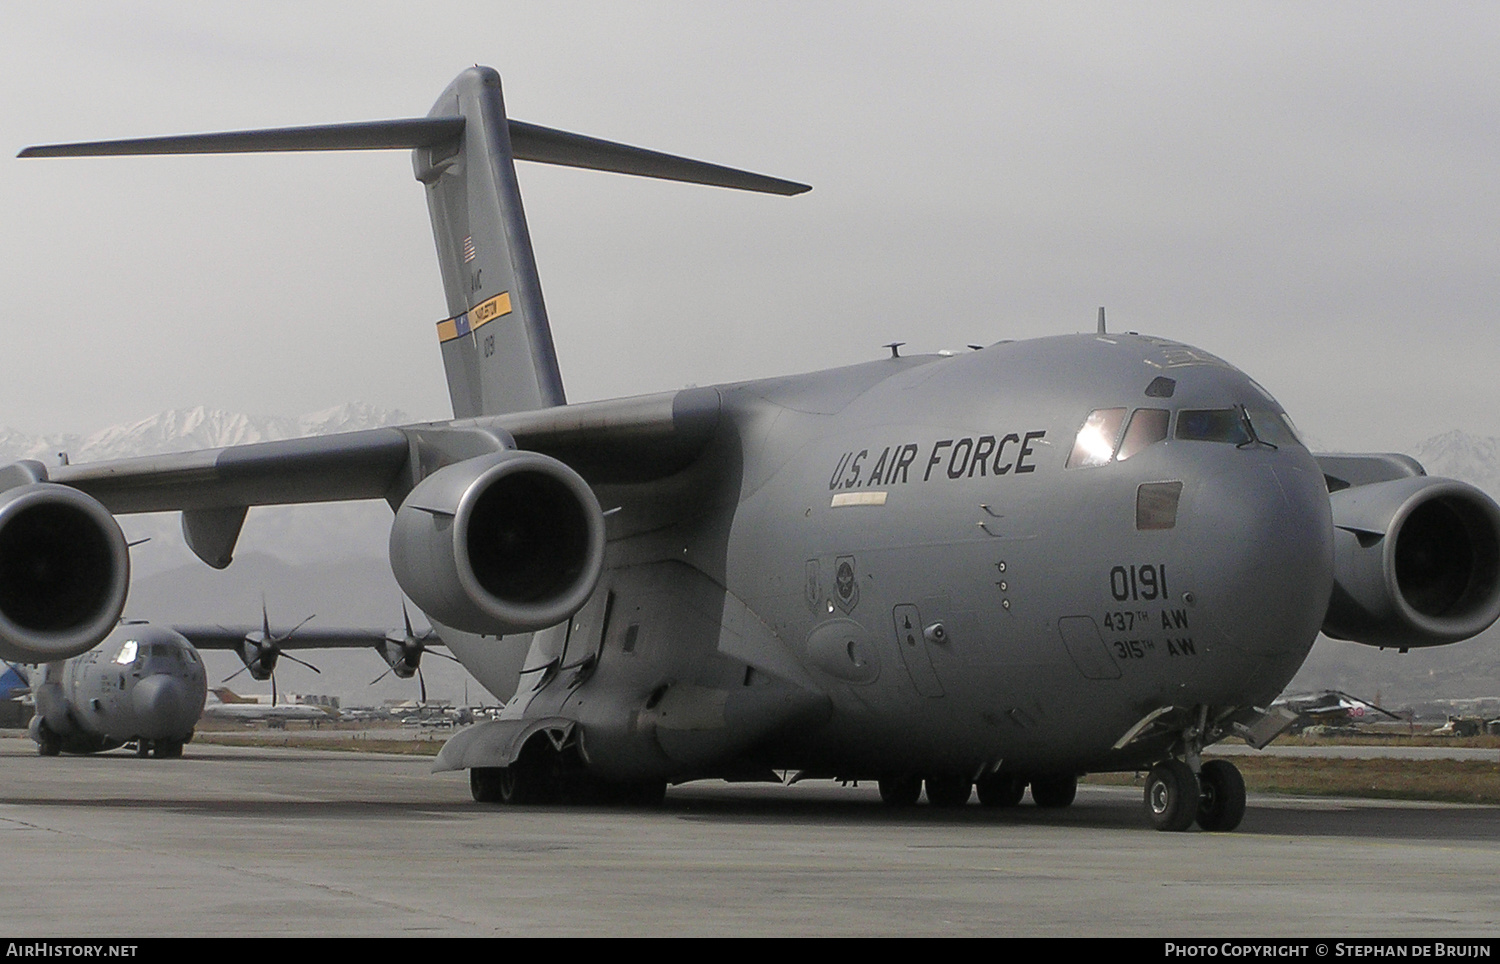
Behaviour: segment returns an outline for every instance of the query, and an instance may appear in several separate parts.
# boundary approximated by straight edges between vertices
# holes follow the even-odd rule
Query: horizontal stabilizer
[[[459,136],[466,126],[463,116],[430,117],[302,127],[207,133],[26,147],[18,157],[61,157],[401,149],[430,147]],[[811,190],[808,185],[513,120],[508,123],[515,159],[782,195],[795,195]]]
[[[19,157],[51,157],[356,150],[394,149],[427,147],[455,137],[462,132],[465,122],[462,117],[426,117],[421,118],[287,128],[210,133],[27,147],[19,153]]]
[[[812,189],[808,185],[572,133],[511,120],[510,128],[513,156],[520,160],[598,170],[788,196],[803,193]]]

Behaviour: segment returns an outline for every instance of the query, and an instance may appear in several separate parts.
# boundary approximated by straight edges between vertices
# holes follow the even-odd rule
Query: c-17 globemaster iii
[[[84,651],[111,629],[125,598],[129,559],[113,513],[180,510],[187,544],[209,565],[228,565],[249,505],[384,498],[395,511],[389,550],[396,579],[474,676],[506,704],[501,718],[459,732],[442,750],[439,768],[468,768],[478,800],[658,799],[667,784],[704,777],[876,779],[888,803],[964,804],[1015,805],[1029,784],[1038,805],[1067,806],[1082,773],[1147,769],[1146,812],[1157,828],[1233,829],[1245,810],[1244,784],[1232,764],[1200,761],[1204,747],[1233,736],[1261,746],[1290,721],[1269,705],[1301,665],[1318,632],[1379,646],[1433,646],[1474,636],[1500,616],[1500,510],[1487,495],[1396,455],[1314,456],[1303,446],[1281,406],[1252,379],[1212,354],[1165,338],[1105,331],[996,344],[960,355],[898,355],[837,370],[567,406],[515,178],[515,158],[783,194],[806,186],[507,120],[495,71],[466,69],[422,119],[30,148],[22,156],[407,148],[428,198],[448,307],[437,329],[455,420],[81,466],[18,462],[0,471],[0,655],[35,661]]]

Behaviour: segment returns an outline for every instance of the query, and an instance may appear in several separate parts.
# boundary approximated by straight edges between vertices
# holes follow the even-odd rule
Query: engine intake
[[[1411,477],[1345,489],[1331,494],[1335,535],[1335,585],[1322,631],[1330,636],[1378,646],[1423,647],[1460,641],[1485,630],[1500,617],[1500,508],[1488,495],[1466,483],[1441,478]]]
[[[506,451],[449,465],[423,480],[401,504],[392,527],[390,546],[391,565],[400,587],[434,621],[463,631],[493,635],[533,631],[568,620],[592,594],[602,567],[605,542],[603,516],[592,490],[578,474],[558,460],[532,452]]]
[[[129,553],[121,530],[111,514],[98,501],[72,488],[39,481],[0,492],[0,657],[17,662],[41,663],[72,658],[92,648],[114,628],[124,607],[129,584]]]

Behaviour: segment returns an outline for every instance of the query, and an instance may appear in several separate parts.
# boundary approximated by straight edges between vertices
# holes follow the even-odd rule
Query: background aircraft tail
[[[31,147],[21,152],[21,157],[413,148],[414,174],[425,186],[447,302],[447,317],[436,324],[455,418],[503,414],[564,404],[565,397],[514,168],[517,159],[786,195],[809,191],[806,185],[515,121],[506,117],[498,72],[478,66],[465,70],[444,91],[426,118]]]

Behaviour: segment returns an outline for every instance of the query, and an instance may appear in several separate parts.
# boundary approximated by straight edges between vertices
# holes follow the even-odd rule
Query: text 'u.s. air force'
[[[1045,437],[1046,431],[1038,431],[937,440],[925,449],[918,443],[900,443],[883,447],[872,461],[873,448],[842,452],[829,479],[829,490],[854,489],[869,486],[887,486],[910,483],[915,475],[919,482],[1031,473],[1036,470],[1034,444]]]

